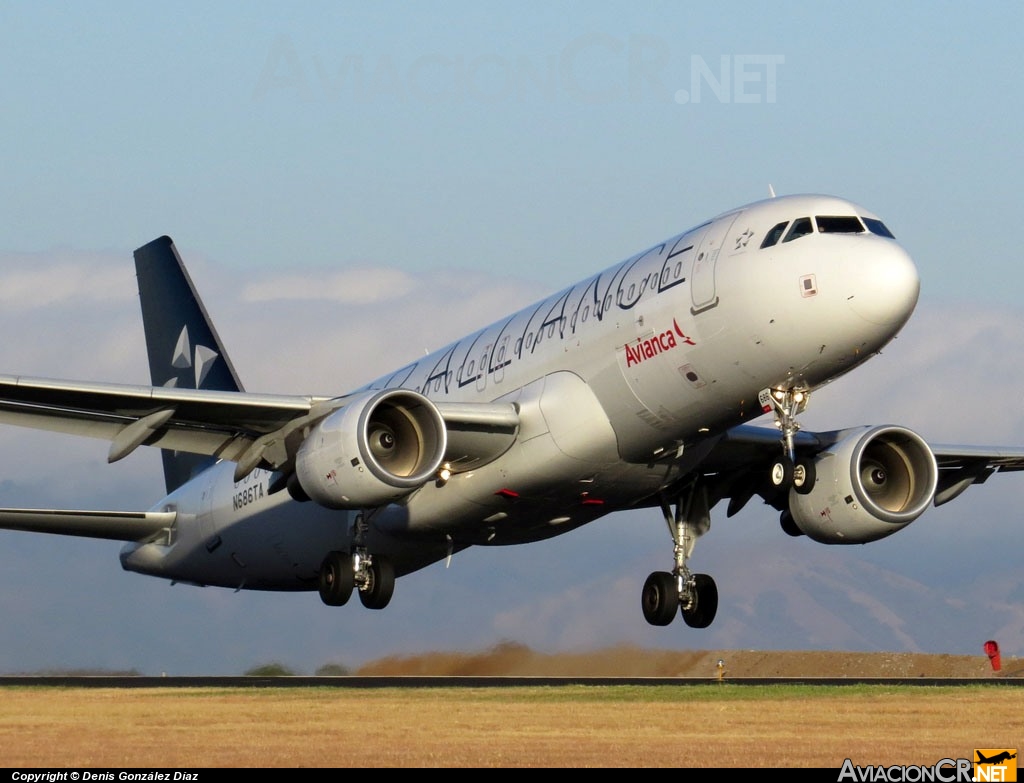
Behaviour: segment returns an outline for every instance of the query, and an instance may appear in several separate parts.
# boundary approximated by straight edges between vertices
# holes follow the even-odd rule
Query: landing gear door
[[[717,220],[706,230],[694,257],[691,278],[692,305],[691,313],[695,315],[718,305],[715,282],[715,267],[724,243],[739,213],[734,213]]]

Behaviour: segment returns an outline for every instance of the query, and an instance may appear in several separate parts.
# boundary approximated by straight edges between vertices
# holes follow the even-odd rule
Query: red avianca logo
[[[683,333],[675,319],[673,319],[673,328],[646,339],[638,339],[634,345],[625,344],[626,366],[631,367],[657,355],[673,349],[682,344],[695,345],[694,340]]]

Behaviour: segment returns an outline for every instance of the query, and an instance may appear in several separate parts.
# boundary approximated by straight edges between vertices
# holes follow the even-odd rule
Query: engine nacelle
[[[295,475],[302,490],[313,501],[330,508],[357,509],[381,505],[401,499],[434,477],[443,459],[447,446],[447,432],[443,419],[434,404],[422,394],[404,389],[393,389],[377,392],[370,392],[349,402],[317,424],[299,448],[296,458]]]
[[[874,426],[849,434],[815,459],[815,486],[805,495],[792,488],[789,495],[790,512],[798,528],[815,541],[831,544],[867,543],[891,535],[919,517],[932,503],[938,480],[938,469],[934,455],[925,441],[911,430],[896,426]]]

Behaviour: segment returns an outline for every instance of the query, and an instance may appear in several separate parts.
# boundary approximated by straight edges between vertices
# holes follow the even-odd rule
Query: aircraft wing
[[[286,396],[99,383],[85,383],[13,376],[0,376],[0,422],[8,424],[109,440],[111,447],[108,459],[112,462],[122,458],[142,444],[236,460],[257,438],[280,430],[309,416],[317,405],[326,401],[310,397]]]
[[[335,397],[260,394],[120,384],[75,382],[0,374],[0,423],[103,439],[112,442],[107,460],[114,463],[142,445],[213,456],[239,463],[237,478],[260,466],[277,469],[290,463],[303,436],[302,428],[345,406],[355,395]],[[479,465],[504,452],[518,427],[518,415],[513,404],[463,403],[435,403],[449,433],[449,446],[460,465]]]
[[[714,476],[717,499],[731,497],[731,516],[755,493],[756,477],[763,474],[763,464],[777,457],[781,448],[777,429],[755,425],[740,425],[729,430],[710,444],[698,467],[699,472]],[[951,444],[929,444],[938,468],[938,481],[933,504],[938,506],[953,500],[973,484],[982,484],[994,473],[1024,471],[1024,446],[982,446]],[[857,428],[824,432],[798,431],[794,439],[794,449],[798,455],[812,456],[828,450]]]
[[[972,484],[982,484],[994,473],[1018,471],[1024,470],[1024,448],[1007,446],[993,447],[959,445],[931,444],[939,469],[939,482],[935,497],[934,504],[938,506],[955,498]]]

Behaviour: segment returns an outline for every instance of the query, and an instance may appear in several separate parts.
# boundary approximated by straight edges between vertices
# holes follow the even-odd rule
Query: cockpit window
[[[857,216],[816,216],[815,219],[820,233],[860,233],[864,232],[864,227]]]
[[[788,224],[788,221],[783,221],[772,228],[767,234],[760,247],[763,249],[775,245],[779,240]]]
[[[803,217],[794,221],[783,241],[785,243],[814,232],[810,217]]]
[[[877,219],[864,217],[864,222],[871,233],[881,236],[895,239],[894,235],[891,232],[884,224],[883,222]]]

